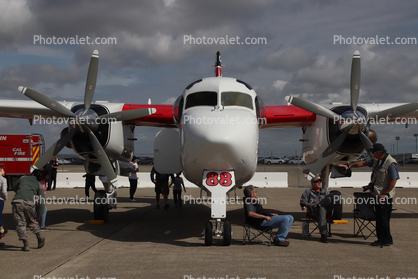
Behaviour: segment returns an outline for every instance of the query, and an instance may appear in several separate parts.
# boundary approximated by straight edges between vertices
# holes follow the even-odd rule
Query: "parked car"
[[[283,159],[279,158],[274,158],[274,157],[272,158],[265,158],[264,161],[265,164],[284,164],[285,161]]]
[[[299,159],[292,159],[288,161],[288,164],[294,165],[297,164],[305,164],[304,160],[301,158]]]
[[[76,165],[84,165],[84,160],[80,158],[77,158],[71,162],[71,164]]]
[[[61,165],[71,164],[72,163],[68,160],[64,159],[57,159],[57,162]]]
[[[154,158],[152,157],[138,157],[138,161],[137,161],[139,165],[153,165],[154,163]]]

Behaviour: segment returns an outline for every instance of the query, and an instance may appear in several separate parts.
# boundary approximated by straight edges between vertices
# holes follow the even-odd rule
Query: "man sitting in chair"
[[[327,234],[327,225],[326,214],[332,212],[335,206],[334,194],[329,194],[328,189],[322,189],[322,179],[318,176],[311,179],[311,189],[307,189],[302,195],[300,200],[300,204],[306,206],[309,213],[317,218],[321,237],[320,241],[324,243],[328,243]]]
[[[247,214],[246,219],[249,224],[257,228],[262,227],[278,228],[276,238],[273,240],[275,245],[285,247],[289,245],[289,241],[285,240],[292,225],[294,220],[293,216],[289,215],[280,215],[270,212],[262,207],[257,198],[257,191],[253,185],[250,185],[244,188],[244,196],[245,194],[244,203],[245,209]]]

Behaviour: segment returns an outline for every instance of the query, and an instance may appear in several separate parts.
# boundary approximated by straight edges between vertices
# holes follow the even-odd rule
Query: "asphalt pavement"
[[[47,241],[43,249],[37,249],[36,236],[29,232],[30,252],[21,251],[22,244],[18,239],[12,219],[10,199],[14,196],[11,191],[3,212],[4,227],[10,231],[0,242],[1,268],[0,278],[118,278],[180,278],[184,279],[211,278],[328,278],[332,279],[355,278],[415,278],[418,274],[417,258],[418,244],[418,210],[417,199],[418,189],[397,189],[398,202],[392,215],[391,225],[394,245],[382,248],[369,246],[376,238],[353,237],[353,205],[350,199],[357,189],[347,188],[340,189],[346,202],[343,208],[343,218],[349,223],[332,225],[333,234],[328,244],[319,242],[319,234],[315,233],[307,239],[302,239],[302,226],[304,214],[299,205],[299,198],[305,188],[291,187],[284,189],[273,189],[259,188],[258,193],[259,198],[266,198],[264,207],[279,214],[291,214],[296,218],[288,236],[289,247],[266,246],[256,243],[243,245],[243,204],[232,199],[227,206],[227,218],[232,224],[232,242],[230,246],[222,246],[222,239],[214,239],[213,246],[205,246],[203,231],[210,214],[210,207],[200,196],[200,189],[189,189],[183,194],[188,201],[181,209],[175,208],[170,198],[170,209],[156,209],[153,189],[138,189],[135,203],[128,200],[129,188],[121,188],[118,192],[118,209],[110,211],[110,221],[104,224],[88,224],[93,219],[92,206],[84,201],[84,189],[58,189],[47,193],[47,227],[51,230],[43,233]],[[238,190],[237,195],[242,198],[242,191]]]

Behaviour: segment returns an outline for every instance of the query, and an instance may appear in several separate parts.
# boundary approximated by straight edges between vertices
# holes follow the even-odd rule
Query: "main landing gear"
[[[94,199],[94,203],[93,207],[94,211],[94,219],[97,220],[104,220],[104,222],[108,222],[109,217],[108,219],[109,211],[111,209],[116,209],[116,193],[115,189],[112,193],[106,193],[106,191],[102,190],[98,190],[95,194]]]
[[[207,246],[211,246],[213,241],[213,236],[218,237],[223,237],[223,245],[226,246],[230,246],[232,237],[231,224],[229,221],[224,221],[223,224],[223,232],[222,229],[222,223],[221,219],[216,219],[215,228],[214,232],[213,229],[213,225],[211,221],[208,221],[205,226],[204,237],[205,235],[205,245]]]

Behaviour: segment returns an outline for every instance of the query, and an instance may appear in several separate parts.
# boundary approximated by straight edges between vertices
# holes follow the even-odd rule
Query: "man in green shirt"
[[[30,176],[23,176],[14,184],[13,189],[16,193],[12,201],[12,209],[14,221],[16,225],[16,230],[20,240],[22,240],[24,245],[21,251],[29,251],[28,234],[27,236],[26,226],[28,226],[37,237],[38,241],[38,248],[42,248],[45,242],[45,238],[41,236],[39,225],[37,221],[42,214],[45,206],[45,197],[43,189],[39,181],[45,178],[43,172],[39,170],[34,170]],[[38,211],[36,217],[34,217],[35,211],[35,202],[39,203]]]

